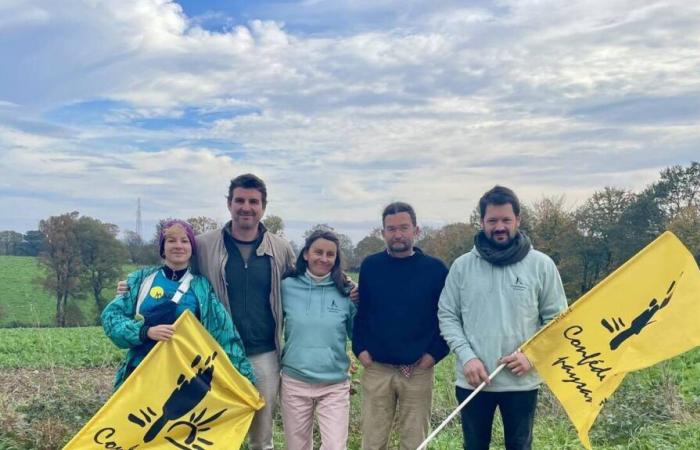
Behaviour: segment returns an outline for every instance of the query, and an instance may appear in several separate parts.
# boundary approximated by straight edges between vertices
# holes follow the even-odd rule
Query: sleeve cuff
[[[477,358],[477,357],[474,353],[474,352],[469,349],[464,348],[456,352],[457,357],[461,366],[464,366],[465,363],[472,359]]]
[[[147,333],[150,328],[150,326],[143,324],[139,332],[139,338],[141,342],[142,343],[146,343],[152,340],[148,337]]]

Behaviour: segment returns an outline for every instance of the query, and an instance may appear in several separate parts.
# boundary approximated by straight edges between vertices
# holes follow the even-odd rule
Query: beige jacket
[[[289,243],[284,239],[270,232],[265,232],[261,243],[256,252],[258,256],[268,255],[271,259],[271,280],[270,303],[273,316],[276,324],[275,343],[278,355],[281,355],[281,348],[283,317],[281,298],[281,279],[293,273],[295,262],[295,256]],[[196,241],[197,265],[198,272],[205,276],[211,283],[219,299],[230,314],[231,312],[228,298],[227,285],[225,278],[225,267],[228,257],[223,238],[224,229],[220,228],[197,236]],[[230,227],[229,221],[224,227]]]

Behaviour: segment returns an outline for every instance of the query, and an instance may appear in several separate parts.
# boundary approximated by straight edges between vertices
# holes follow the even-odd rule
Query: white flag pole
[[[427,444],[459,413],[467,404],[475,396],[486,386],[486,382],[482,382],[439,426],[424,440],[416,450],[421,450],[427,448]],[[500,364],[489,376],[489,382],[505,367],[505,364]]]

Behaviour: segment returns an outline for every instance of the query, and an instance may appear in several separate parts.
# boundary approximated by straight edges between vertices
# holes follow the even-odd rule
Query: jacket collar
[[[274,256],[270,234],[264,224],[261,221],[258,226],[258,236],[262,235],[261,241],[256,250],[256,255],[261,256],[266,255],[270,256]],[[221,231],[222,235],[222,239],[224,233],[231,235],[231,220],[227,221]]]

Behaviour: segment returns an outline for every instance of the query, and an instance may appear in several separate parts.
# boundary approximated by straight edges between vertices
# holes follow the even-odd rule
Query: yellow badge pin
[[[148,294],[153,298],[157,300],[163,297],[164,293],[164,292],[163,288],[159,286],[154,286],[156,287],[152,287]]]

